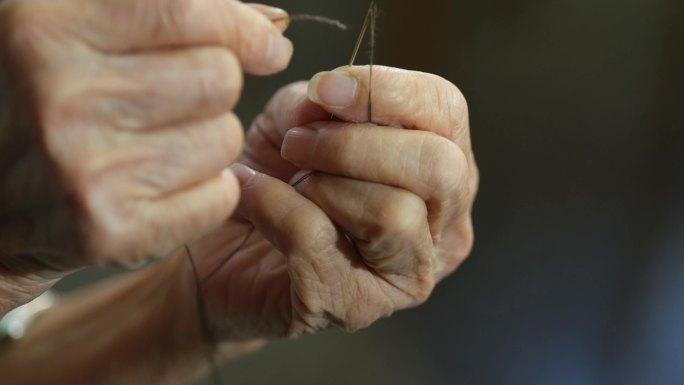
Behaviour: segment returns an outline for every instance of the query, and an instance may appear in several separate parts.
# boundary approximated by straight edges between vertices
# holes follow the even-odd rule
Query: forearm
[[[44,384],[61,383],[76,384],[185,383],[207,368],[197,324],[189,321],[193,317],[177,317],[174,313],[180,285],[174,281],[180,274],[174,274],[180,267],[178,261],[170,261],[145,271],[101,285],[65,299],[59,305],[43,314],[29,329],[22,339],[0,348],[0,371],[4,382],[15,384]],[[236,356],[255,347],[254,343],[226,345],[226,356]]]

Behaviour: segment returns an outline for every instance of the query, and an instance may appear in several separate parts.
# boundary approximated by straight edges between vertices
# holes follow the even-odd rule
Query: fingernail
[[[288,14],[285,13],[285,16],[281,18],[275,19],[270,19],[273,23],[280,31],[284,33],[288,28],[290,23],[290,19]]]
[[[313,77],[309,85],[308,94],[310,100],[317,104],[335,108],[343,108],[351,106],[356,99],[359,83],[357,78],[347,73],[339,71],[334,71],[330,72],[323,72],[318,74]]]
[[[289,14],[285,10],[275,7],[259,4],[252,4],[252,6],[265,16],[283,33],[288,28],[290,21]]]
[[[294,128],[288,131],[284,139],[281,155],[284,159],[297,164],[305,164],[309,162],[315,146],[317,138],[317,132],[311,129],[305,128]]]
[[[291,57],[293,49],[292,44],[288,39],[280,35],[274,34],[270,37],[269,41],[266,58],[271,67],[276,68],[282,68],[286,67]]]
[[[241,186],[244,186],[250,179],[256,175],[257,172],[243,164],[235,163],[229,167],[229,169],[224,170],[224,174],[227,172],[232,172],[239,181]]]

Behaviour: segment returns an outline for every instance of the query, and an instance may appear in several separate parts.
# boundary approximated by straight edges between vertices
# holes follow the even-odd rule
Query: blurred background
[[[684,38],[684,1],[680,0],[381,0],[376,54],[378,63],[439,74],[459,86],[470,102],[473,143],[483,178],[474,214],[476,243],[472,256],[454,275],[439,285],[430,301],[420,308],[403,312],[353,336],[333,331],[293,341],[273,343],[259,353],[231,364],[222,371],[227,384],[430,385],[589,385],[684,384]],[[286,73],[270,78],[248,78],[239,112],[247,127],[276,88],[347,63],[368,5],[367,0],[274,0],[270,3],[295,13],[331,16],[351,25],[351,31],[343,32],[311,22],[294,23],[288,32],[297,50],[291,67]],[[77,277],[60,285],[65,291],[79,284]],[[89,271],[88,279],[96,279],[103,271]]]

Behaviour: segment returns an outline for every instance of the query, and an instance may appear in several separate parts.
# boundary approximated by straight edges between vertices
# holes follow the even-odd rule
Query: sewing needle
[[[376,10],[374,1],[372,1],[370,5],[363,25],[357,40],[350,62],[349,66],[353,66],[362,44],[365,36],[373,18]]]

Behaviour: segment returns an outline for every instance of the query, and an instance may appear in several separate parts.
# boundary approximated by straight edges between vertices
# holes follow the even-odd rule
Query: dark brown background
[[[684,3],[680,0],[381,0],[376,59],[382,64],[436,73],[459,85],[471,104],[473,142],[483,178],[475,212],[476,248],[467,263],[437,289],[432,300],[419,309],[403,312],[353,336],[330,332],[292,342],[274,343],[256,355],[229,365],[223,373],[227,384],[532,385],[684,384],[684,166],[684,59]],[[239,110],[247,125],[277,87],[347,63],[367,6],[367,0],[287,0],[271,2],[290,11],[333,16],[353,25],[353,31],[345,33],[323,26],[304,22],[292,25],[289,34],[297,50],[288,73],[265,79],[249,78]]]

